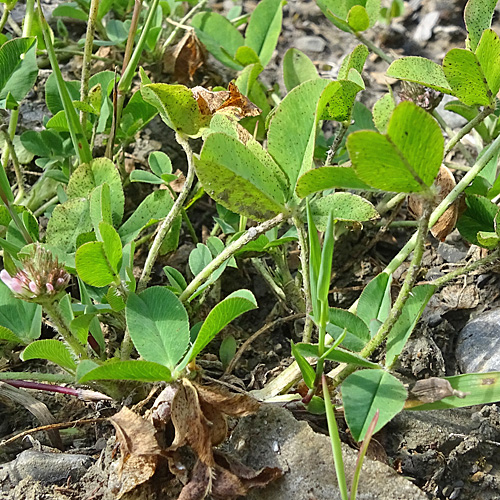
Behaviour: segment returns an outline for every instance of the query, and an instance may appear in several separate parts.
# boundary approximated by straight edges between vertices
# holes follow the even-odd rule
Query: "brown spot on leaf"
[[[481,379],[481,385],[492,385],[496,382],[494,378],[483,378],[485,379]]]

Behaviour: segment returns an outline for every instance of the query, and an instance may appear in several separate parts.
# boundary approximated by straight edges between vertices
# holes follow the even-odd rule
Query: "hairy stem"
[[[156,235],[147,257],[141,277],[138,286],[138,292],[144,290],[149,280],[152,268],[156,260],[162,243],[177,216],[178,216],[191,189],[195,175],[193,157],[193,153],[187,138],[186,138],[177,133],[176,137],[177,141],[182,147],[186,154],[188,165],[188,169],[185,183],[181,192],[177,198],[172,208],[159,227]]]
[[[416,282],[421,267],[421,263],[424,251],[424,245],[428,230],[430,213],[429,203],[426,199],[427,203],[424,209],[424,213],[420,219],[413,256],[407,273],[401,289],[388,317],[371,340],[367,344],[360,353],[361,356],[367,358],[386,340],[391,330],[401,315],[404,307]],[[333,381],[334,387],[336,387],[352,373],[358,368],[353,365],[349,365],[337,375]]]
[[[243,247],[248,243],[258,238],[258,237],[279,224],[285,219],[285,214],[280,214],[273,218],[264,222],[257,226],[249,228],[242,236],[230,244],[202,270],[193,280],[179,297],[182,303],[187,301],[196,291],[210,276],[217,269],[228,259],[232,257],[234,253]]]
[[[313,310],[310,282],[309,265],[309,254],[308,237],[303,222],[297,217],[293,217],[293,222],[297,229],[300,248],[300,258],[302,271],[304,296],[305,296],[305,311],[306,315],[302,341],[306,343],[310,342],[312,336],[313,324],[311,317]]]
[[[91,0],[90,9],[87,23],[87,27],[82,65],[81,85],[80,92],[80,100],[85,103],[88,103],[89,91],[89,83],[91,68],[92,55],[94,38],[99,4],[99,0]],[[80,113],[80,119],[83,130],[86,130],[87,112],[82,110]]]

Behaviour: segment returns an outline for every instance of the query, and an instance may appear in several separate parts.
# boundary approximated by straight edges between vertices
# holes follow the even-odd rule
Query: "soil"
[[[500,410],[495,404],[454,411],[401,413],[376,436],[376,457],[421,489],[412,498],[447,499],[494,499],[500,497]],[[433,297],[400,359],[397,371],[407,383],[432,376],[453,375],[459,373],[454,352],[457,334],[470,318],[500,305],[497,273],[472,275],[465,281],[449,285]],[[11,474],[13,461],[23,449],[36,449],[50,444],[44,432],[35,434],[36,441],[19,440],[0,448],[0,460],[11,465],[0,469],[0,498],[11,499],[97,500],[113,498],[108,481],[116,465],[115,433],[109,422],[102,421],[63,430],[61,435],[66,454],[82,454],[92,458],[90,468],[62,484],[52,478],[36,481]],[[389,26],[379,25],[368,33],[368,37],[393,56],[422,55],[439,63],[450,48],[463,47],[466,35],[462,15],[465,1],[413,0],[406,3],[406,12]],[[327,21],[313,1],[291,0],[284,9],[283,29],[275,56],[261,77],[268,87],[278,84],[284,93],[281,66],[284,54],[291,47],[299,48],[309,55],[324,78],[334,78],[342,60],[358,43],[354,37],[335,28]],[[346,234],[336,249],[332,302],[337,307],[349,307],[369,280],[381,271],[408,239],[408,230],[391,230],[372,246],[375,230],[366,228]],[[303,325],[302,318],[279,325],[260,336],[246,349],[230,377],[223,378],[223,371],[218,359],[220,340],[213,342],[200,362],[207,376],[246,390],[259,389],[291,362],[289,340],[298,341]],[[248,260],[242,260],[237,269],[228,269],[223,275],[221,287],[223,295],[243,287],[253,290],[260,308],[228,328],[223,335],[233,334],[239,345],[264,325],[290,312],[276,307],[276,299]],[[162,150],[169,155],[175,168],[185,169],[185,162],[169,129],[157,117],[142,131],[127,152],[128,167],[142,166],[151,151]],[[56,422],[68,422],[84,418],[111,417],[124,403],[130,406],[133,401],[86,403],[60,395],[34,394],[48,406]],[[428,278],[433,278],[472,252],[455,232],[443,242],[429,241],[423,262]],[[0,404],[0,436],[2,440],[39,425],[38,421],[18,405],[2,400]],[[361,101],[369,107],[395,82],[383,76],[388,64],[374,56],[369,56],[364,76],[366,91],[361,94]],[[40,81],[21,109],[20,129],[41,129],[44,114],[43,83],[46,72],[42,71]],[[179,249],[173,254],[160,259],[155,267],[152,284],[165,283],[161,268],[168,264],[185,272],[187,258],[194,245],[187,232],[182,234]],[[206,235],[212,228],[215,203],[205,196],[188,212],[198,235]],[[182,486],[173,477],[161,477],[161,488],[143,487],[123,498],[177,498]],[[197,77],[206,82],[215,75],[223,83],[235,76],[210,58],[211,70]],[[135,187],[127,192],[128,209],[132,210],[145,195]],[[326,421],[309,416],[305,418],[316,432],[326,434]],[[78,77],[78,61],[69,59],[64,68],[65,75],[71,79]],[[257,468],[273,464],[256,462],[257,452],[239,457]],[[66,23],[76,40],[81,35],[81,24]],[[228,0],[212,7],[225,13],[234,3]],[[285,490],[271,498],[293,498],[293,490]],[[250,13],[258,2],[243,1],[243,10]],[[353,446],[339,414],[343,440]],[[297,250],[291,247],[290,263],[297,268]],[[328,491],[314,495],[306,498],[328,498]],[[397,498],[391,494],[380,493],[376,498]],[[206,307],[217,300],[217,293],[210,296]],[[255,427],[246,425],[246,433],[255,433]],[[15,369],[17,352],[9,359]],[[403,266],[395,280],[396,285],[405,270]],[[493,27],[498,32],[500,27],[496,16]],[[304,418],[303,412],[295,412],[296,418]],[[400,218],[407,217],[403,206]],[[262,420],[252,425],[268,425]],[[315,453],[306,453],[311,461]]]

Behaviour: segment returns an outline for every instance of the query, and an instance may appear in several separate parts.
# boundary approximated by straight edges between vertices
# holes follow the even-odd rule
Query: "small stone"
[[[500,309],[496,309],[482,314],[481,316],[468,322],[459,334],[457,342],[456,355],[458,363],[462,373],[487,372],[500,370]]]
[[[304,36],[297,39],[294,43],[294,47],[302,51],[307,52],[311,52],[320,53],[324,51],[326,47],[326,43],[324,39],[318,36]]]
[[[416,42],[420,43],[428,41],[432,36],[434,27],[436,26],[438,22],[441,14],[437,11],[433,11],[429,12],[422,17],[419,24],[416,29],[414,33],[413,38]]]
[[[440,242],[437,252],[442,257],[445,262],[450,263],[457,263],[462,260],[467,256],[467,250],[463,251],[453,245],[444,242]]]

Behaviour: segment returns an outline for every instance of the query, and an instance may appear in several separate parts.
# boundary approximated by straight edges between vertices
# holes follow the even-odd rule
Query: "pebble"
[[[494,309],[483,314],[479,317],[472,320],[467,323],[460,333],[457,340],[456,355],[458,363],[462,373],[487,372],[500,370],[500,309]]]
[[[467,256],[467,250],[462,250],[453,245],[444,242],[440,242],[437,250],[438,254],[442,257],[445,262],[450,263],[457,263],[463,259]]]
[[[431,11],[424,15],[421,19],[414,33],[413,38],[416,42],[420,43],[428,41],[432,36],[434,27],[436,26],[439,20],[440,16],[440,12],[436,11]]]
[[[294,43],[294,47],[302,51],[307,52],[311,52],[320,53],[324,51],[326,47],[326,41],[322,38],[318,36],[302,36],[297,39]]]
[[[3,472],[7,471],[12,482],[16,484],[25,478],[30,477],[34,480],[52,484],[61,484],[66,482],[69,476],[74,481],[78,481],[95,461],[93,458],[86,455],[62,453],[50,453],[31,450],[25,450],[18,455],[14,460],[1,466]]]

